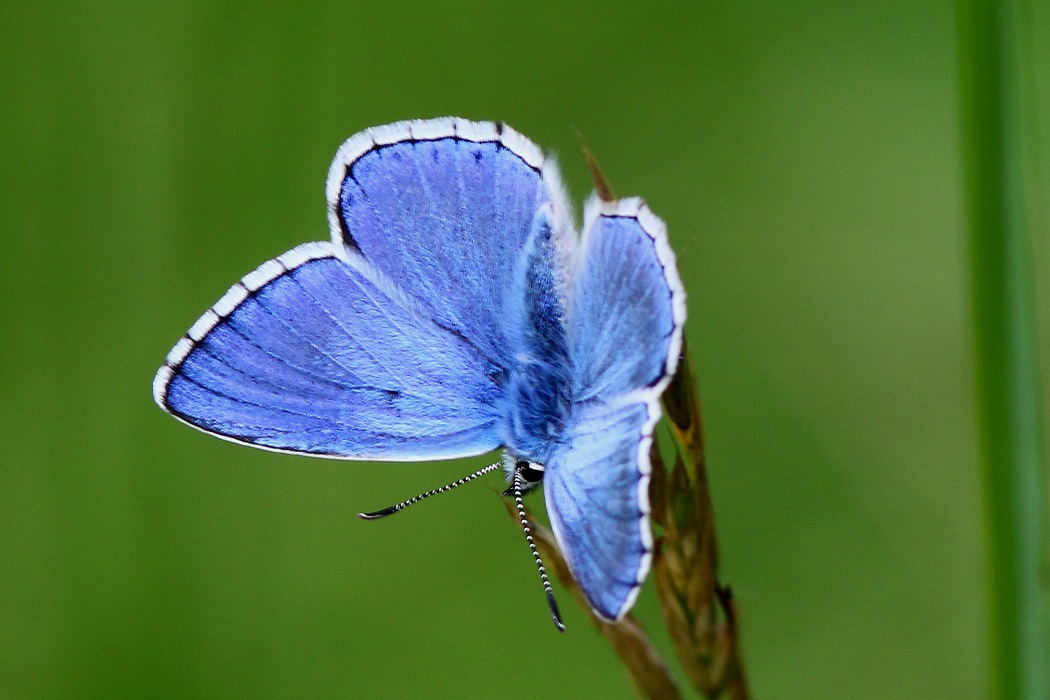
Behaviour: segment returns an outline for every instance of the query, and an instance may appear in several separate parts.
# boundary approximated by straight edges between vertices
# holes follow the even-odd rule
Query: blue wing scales
[[[155,396],[162,407],[196,427],[229,439],[271,449],[357,459],[432,459],[479,454],[498,447],[496,406],[501,395],[498,370],[455,334],[437,327],[362,259],[328,243],[307,244],[267,263],[233,287],[173,350],[154,383]]]
[[[328,193],[333,242],[358,250],[373,266],[400,285],[436,323],[468,339],[482,355],[508,370],[513,364],[506,331],[507,295],[521,252],[529,236],[536,210],[549,203],[566,247],[573,243],[567,204],[557,167],[534,145],[506,126],[449,119],[399,123],[365,132],[348,141],[337,156],[329,174]]]
[[[659,397],[677,366],[685,317],[684,293],[662,223],[638,198],[605,203],[592,198],[585,216],[585,226],[569,299],[569,343],[573,375],[571,412],[564,440],[553,452],[544,477],[545,498],[552,525],[577,580],[594,609],[605,618],[619,619],[630,609],[650,568],[652,543],[648,514],[649,453],[653,429],[660,416]]]
[[[554,453],[544,476],[544,492],[551,523],[576,579],[595,610],[607,619],[615,619],[630,607],[649,568],[652,542],[648,527],[647,481],[640,478],[638,455],[640,449],[648,449],[649,439],[641,440],[639,435],[651,418],[645,403],[635,403],[619,408],[595,407],[578,415],[564,445]]]
[[[677,362],[682,324],[685,316],[684,293],[662,223],[637,197],[613,203],[592,201],[589,207],[579,261],[574,277],[573,307],[574,367],[574,399],[578,402],[611,400],[635,391],[653,387],[671,375]],[[626,348],[630,350],[633,360],[624,362],[621,353]]]

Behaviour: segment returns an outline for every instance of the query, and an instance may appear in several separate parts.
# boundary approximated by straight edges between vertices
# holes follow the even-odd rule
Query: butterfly
[[[363,517],[381,517],[503,466],[524,527],[523,494],[541,484],[551,527],[574,576],[596,614],[611,621],[622,618],[632,606],[650,567],[653,545],[649,519],[649,451],[660,412],[659,399],[679,363],[686,299],[663,223],[638,197],[605,202],[594,193],[585,205],[582,232],[578,234],[556,162],[528,139],[504,124],[441,117],[373,127],[350,138],[339,149],[329,171],[326,189],[331,241],[306,243],[266,262],[234,284],[173,347],[152,383],[156,402],[177,419],[220,438],[273,451],[349,460],[398,461],[452,459],[503,450],[503,459],[455,483]],[[556,626],[564,630],[546,572],[525,526]]]

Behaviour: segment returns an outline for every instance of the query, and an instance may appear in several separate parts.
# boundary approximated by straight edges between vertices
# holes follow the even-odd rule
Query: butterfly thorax
[[[512,326],[515,330],[508,340],[513,350],[504,404],[502,433],[506,450],[514,460],[543,466],[563,437],[571,406],[572,366],[565,327],[566,305],[559,277],[564,266],[554,242],[553,220],[548,207],[542,207],[534,219],[528,241],[518,261],[520,283],[509,288],[506,303],[508,314],[517,321]]]

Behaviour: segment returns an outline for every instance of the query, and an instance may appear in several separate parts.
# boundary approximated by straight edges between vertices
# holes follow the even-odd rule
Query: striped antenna
[[[549,579],[541,558],[532,536],[522,499],[522,477],[520,468],[515,468],[513,475],[513,493],[522,528],[538,569],[545,592],[549,608],[555,625],[563,633],[565,630]]]
[[[402,502],[375,512],[365,513],[358,513],[359,517],[366,520],[375,520],[390,515],[431,496],[445,492],[462,485],[494,470],[502,465],[498,461],[456,481],[436,489],[428,491]]]

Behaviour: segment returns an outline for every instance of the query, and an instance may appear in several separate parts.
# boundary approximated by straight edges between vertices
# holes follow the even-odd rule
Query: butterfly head
[[[508,483],[512,486],[504,492],[504,496],[512,496],[515,473],[520,476],[521,493],[527,493],[539,486],[542,482],[545,470],[545,465],[505,453],[503,460],[503,467]]]

